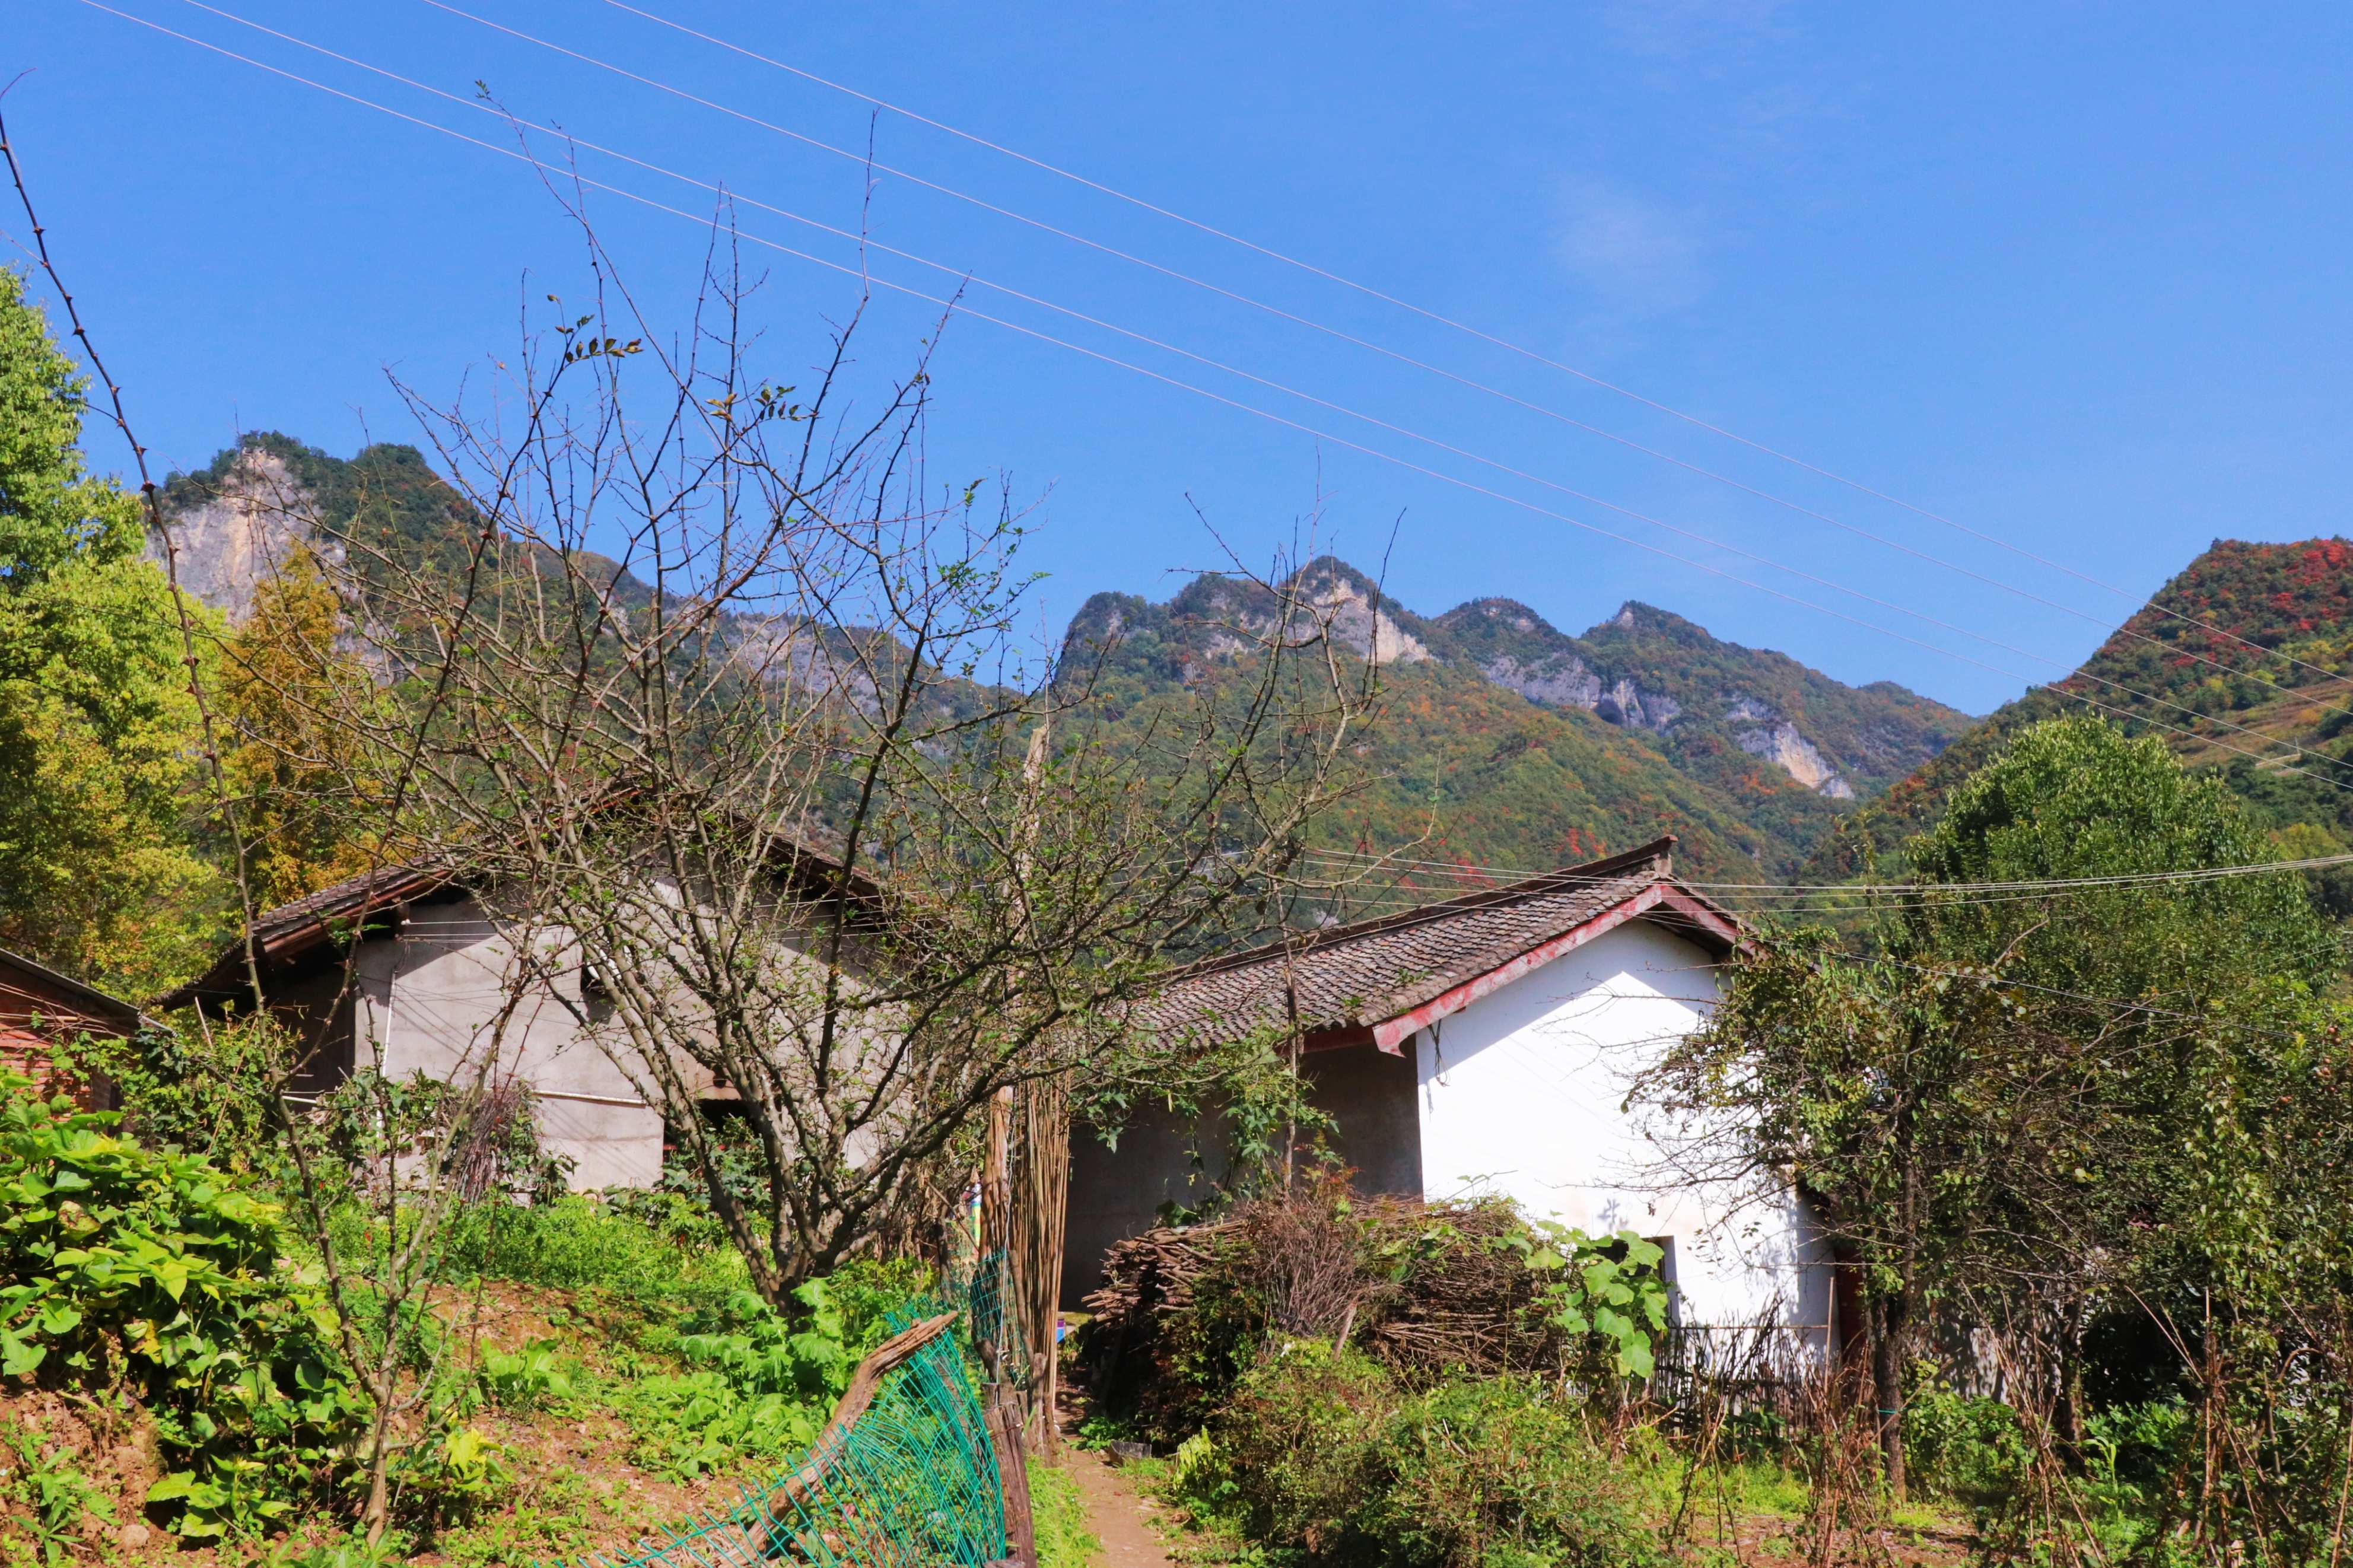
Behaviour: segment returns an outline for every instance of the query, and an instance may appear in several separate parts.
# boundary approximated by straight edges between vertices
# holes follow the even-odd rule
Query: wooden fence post
[[[1037,1568],[1037,1549],[1027,1474],[1018,1395],[1009,1384],[993,1382],[985,1392],[987,1418],[1000,1480],[1008,1559],[1021,1568]]]

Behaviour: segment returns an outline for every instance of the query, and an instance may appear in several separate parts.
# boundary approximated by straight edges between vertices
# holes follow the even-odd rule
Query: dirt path
[[[1104,1543],[1101,1568],[1172,1568],[1174,1562],[1145,1514],[1155,1506],[1137,1495],[1129,1481],[1094,1450],[1082,1448],[1072,1440],[1079,1415],[1066,1400],[1060,1413],[1064,1440],[1060,1446],[1060,1466],[1072,1478],[1085,1504],[1088,1529]]]

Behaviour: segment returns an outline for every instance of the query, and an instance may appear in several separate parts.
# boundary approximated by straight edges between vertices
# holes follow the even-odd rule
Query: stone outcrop
[[[339,543],[321,534],[318,500],[279,455],[260,447],[247,447],[203,500],[175,506],[168,516],[182,587],[237,624],[249,615],[257,585],[273,574],[297,547],[308,546],[324,567],[341,567],[344,552]],[[151,532],[146,553],[161,564],[164,558],[164,541]]]

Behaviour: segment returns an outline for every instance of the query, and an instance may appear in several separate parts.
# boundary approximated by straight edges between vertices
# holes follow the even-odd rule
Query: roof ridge
[[[1669,861],[1656,874],[1671,875],[1671,856],[1678,837],[1671,833],[1631,850],[1598,860],[1553,870],[1407,910],[1318,931],[1287,952],[1295,959],[1324,953],[1359,939],[1480,910],[1504,906],[1538,897],[1580,882],[1598,881],[1628,870],[1642,861]],[[1282,938],[1251,948],[1196,961],[1168,973],[1164,984],[1268,961],[1286,952]]]

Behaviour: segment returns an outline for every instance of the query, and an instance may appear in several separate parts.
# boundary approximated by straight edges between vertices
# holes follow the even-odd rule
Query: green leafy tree
[[[2267,838],[2219,781],[2190,775],[2158,741],[2129,739],[2099,721],[2063,718],[2027,729],[1956,791],[1947,817],[1912,851],[1924,890],[1883,912],[1870,955],[1847,953],[1828,930],[1768,932],[1709,1029],[1674,1054],[1662,1081],[1683,1104],[1736,1110],[1741,1158],[1793,1170],[1865,1283],[1873,1383],[1889,1477],[1900,1496],[1905,1363],[1931,1314],[1960,1319],[2031,1342],[2063,1446],[2081,1433],[2084,1330],[2099,1311],[2213,1285],[2217,1246],[2239,1246],[2229,1220],[2263,1184],[2252,1126],[2326,1079],[2299,1041],[2317,1038],[2320,996],[2341,963],[2335,933],[2294,873],[2200,875],[2271,859]]]
[[[164,574],[141,554],[143,535],[136,500],[111,480],[90,475],[79,447],[86,382],[58,346],[19,274],[0,268],[0,943],[95,980],[137,989],[169,975],[192,955],[218,904],[217,879],[190,847],[187,795],[198,751],[195,706],[188,694],[174,605]]]
[[[343,645],[344,605],[309,549],[298,546],[256,590],[251,613],[226,644],[221,667],[222,720],[232,743],[224,759],[224,773],[241,813],[253,900],[264,909],[318,890],[384,862],[385,847],[367,822],[372,800],[383,794],[368,748],[367,721],[391,706],[359,657]]]
[[[89,1394],[119,1390],[134,1397],[156,1421],[168,1472],[146,1495],[189,1541],[276,1526],[300,1495],[324,1491],[349,1465],[349,1445],[366,1411],[336,1342],[336,1318],[318,1279],[282,1257],[278,1209],[237,1178],[198,1156],[149,1150],[113,1134],[113,1115],[79,1112],[68,1099],[40,1101],[22,1077],[0,1075],[0,1376]]]

